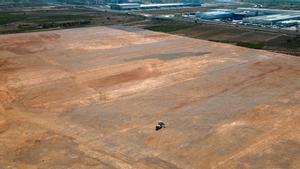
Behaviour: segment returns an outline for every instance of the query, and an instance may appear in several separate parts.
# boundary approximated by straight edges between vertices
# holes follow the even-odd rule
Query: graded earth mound
[[[129,27],[98,27],[23,34],[0,35],[0,169],[16,168],[21,169],[98,169],[102,168],[131,169],[156,169],[247,168],[283,168],[300,168],[300,58],[292,56],[250,49],[143,30]],[[155,132],[155,125],[160,119],[166,123],[167,127]]]

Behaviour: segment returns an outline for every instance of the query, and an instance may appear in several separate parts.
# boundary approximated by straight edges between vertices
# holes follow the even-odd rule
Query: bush
[[[264,44],[262,43],[255,43],[241,42],[237,42],[236,45],[239,46],[250,48],[257,49],[263,49],[264,48]]]

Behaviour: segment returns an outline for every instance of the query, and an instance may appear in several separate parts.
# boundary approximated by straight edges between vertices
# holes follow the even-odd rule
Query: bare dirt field
[[[72,29],[35,33],[0,35],[0,169],[63,169],[67,168],[78,169],[118,168],[123,169],[156,169],[247,168],[290,168],[295,169],[300,168],[300,58],[293,56],[239,47],[228,44],[224,44],[155,32],[135,28],[114,26]],[[158,120],[163,120],[166,124],[166,128],[155,132],[155,126]]]

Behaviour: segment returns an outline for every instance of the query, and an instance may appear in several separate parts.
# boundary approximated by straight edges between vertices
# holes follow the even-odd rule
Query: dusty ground
[[[239,47],[126,27],[95,27],[36,33],[5,35],[0,35],[0,168],[40,169],[133,168],[195,169],[204,168],[295,168],[300,168],[300,58],[292,56],[243,48]],[[158,119],[166,122],[167,128],[159,131],[153,130]]]

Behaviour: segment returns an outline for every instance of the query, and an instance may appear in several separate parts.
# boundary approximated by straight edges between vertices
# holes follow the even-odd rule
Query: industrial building
[[[275,9],[259,8],[237,8],[236,11],[245,12],[243,11],[255,12],[259,14],[257,15],[265,15],[280,14],[286,14],[284,13],[291,14],[300,14],[300,11],[298,10],[289,10]]]
[[[300,25],[300,11],[298,10],[288,10],[272,9],[250,8],[238,8],[236,9],[212,9],[211,11],[207,12],[198,12],[194,14],[190,14],[192,18],[196,17],[205,20],[221,20],[232,21],[233,24],[241,24],[258,26],[262,27],[281,28],[288,28],[290,27],[294,29],[298,29]]]
[[[260,16],[244,18],[243,21],[245,23],[256,24],[269,25],[273,25],[277,23],[277,22],[289,20],[295,20],[300,19],[300,14],[273,14],[275,15],[270,15]]]
[[[139,9],[141,4],[139,3],[122,3],[120,4],[114,4],[110,5],[111,9],[116,10],[135,10]]]
[[[119,4],[113,4],[111,5],[111,9],[116,10],[142,10],[159,9],[177,8],[184,7],[201,6],[201,4],[199,3],[172,3],[154,4],[150,4],[132,3],[121,3]]]
[[[282,27],[286,27],[299,26],[300,24],[300,20],[288,20],[286,21],[282,21],[278,22],[278,25]]]
[[[222,19],[231,18],[233,14],[232,12],[222,11],[209,11],[211,12],[206,12],[196,13],[196,17],[199,18],[209,20],[218,19]]]
[[[230,18],[234,20],[241,20],[246,17],[250,17],[257,16],[257,14],[255,12],[251,11],[243,11],[231,9],[212,9],[211,11],[207,12],[200,12],[196,13],[196,17],[203,19],[211,20],[216,19],[225,19]]]

